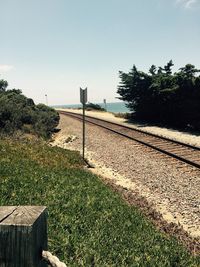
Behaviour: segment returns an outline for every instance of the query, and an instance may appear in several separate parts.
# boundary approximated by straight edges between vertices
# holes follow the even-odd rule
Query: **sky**
[[[24,95],[33,99],[37,103],[46,103],[46,94],[50,105],[76,104],[80,102],[79,87],[88,88],[88,102],[99,103],[106,99],[108,103],[118,101],[117,87],[120,81],[119,76],[119,71],[128,72],[134,63],[140,71],[148,71],[151,65],[164,66],[171,58],[174,63],[174,72],[188,63],[194,64],[200,70],[200,0],[63,0],[0,0],[0,31],[1,35],[0,48],[0,78],[8,81],[10,89],[14,88],[21,89]]]

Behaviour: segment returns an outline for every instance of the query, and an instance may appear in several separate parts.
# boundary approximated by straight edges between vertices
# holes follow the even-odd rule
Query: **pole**
[[[83,152],[83,160],[85,160],[85,107],[87,106],[85,106],[87,102],[87,87],[84,89],[80,88],[80,101],[82,104],[83,114],[82,118],[83,124],[82,130],[83,128],[83,140],[82,138],[83,142],[82,140]]]
[[[45,94],[46,100],[46,104],[48,107],[48,101],[47,94]]]
[[[85,159],[85,102],[83,102],[83,159]]]

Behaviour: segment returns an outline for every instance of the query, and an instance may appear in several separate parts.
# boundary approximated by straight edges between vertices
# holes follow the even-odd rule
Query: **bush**
[[[94,110],[105,111],[105,109],[100,106],[100,105],[92,103],[88,103],[87,105],[86,103],[86,109],[89,110]]]
[[[59,121],[59,114],[54,109],[47,106],[43,104],[40,104],[36,106],[36,118],[34,126],[35,130],[38,135],[41,135],[46,138],[49,138],[57,125],[58,125]]]
[[[54,130],[54,128],[58,125],[59,121],[59,114],[53,109],[42,104],[35,105],[33,100],[27,97],[22,94],[21,90],[15,89],[6,91],[5,88],[6,82],[1,80],[0,83],[0,130],[2,133],[11,134],[19,130],[23,132],[28,132],[44,138],[49,138]]]

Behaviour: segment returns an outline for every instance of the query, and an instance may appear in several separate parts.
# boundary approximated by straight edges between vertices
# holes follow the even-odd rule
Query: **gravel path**
[[[164,155],[160,156],[154,151],[135,142],[113,134],[100,128],[90,125],[86,125],[87,138],[86,143],[87,148],[86,153],[87,158],[95,165],[95,172],[112,180],[118,185],[142,196],[153,206],[155,210],[162,214],[163,218],[168,222],[172,222],[178,224],[193,237],[200,238],[200,172],[191,167],[188,168],[183,162],[177,167],[176,161]],[[57,135],[53,144],[66,148],[74,150],[81,150],[82,142],[82,123],[66,116],[61,115],[60,126],[61,130]]]

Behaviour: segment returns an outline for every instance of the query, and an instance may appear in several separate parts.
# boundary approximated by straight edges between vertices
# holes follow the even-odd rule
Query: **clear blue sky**
[[[102,102],[103,97],[109,102],[116,101],[116,92],[119,81],[118,74],[119,69],[126,72],[135,64],[140,70],[147,71],[152,64],[163,67],[171,58],[175,64],[174,71],[190,62],[200,69],[200,0],[63,0],[0,0],[0,31],[1,35],[0,48],[0,79],[6,79],[9,83],[9,88],[20,88],[26,96],[33,98],[36,103],[45,102],[45,94],[48,95],[49,104],[66,104],[79,103],[79,87],[88,87],[89,102]]]

